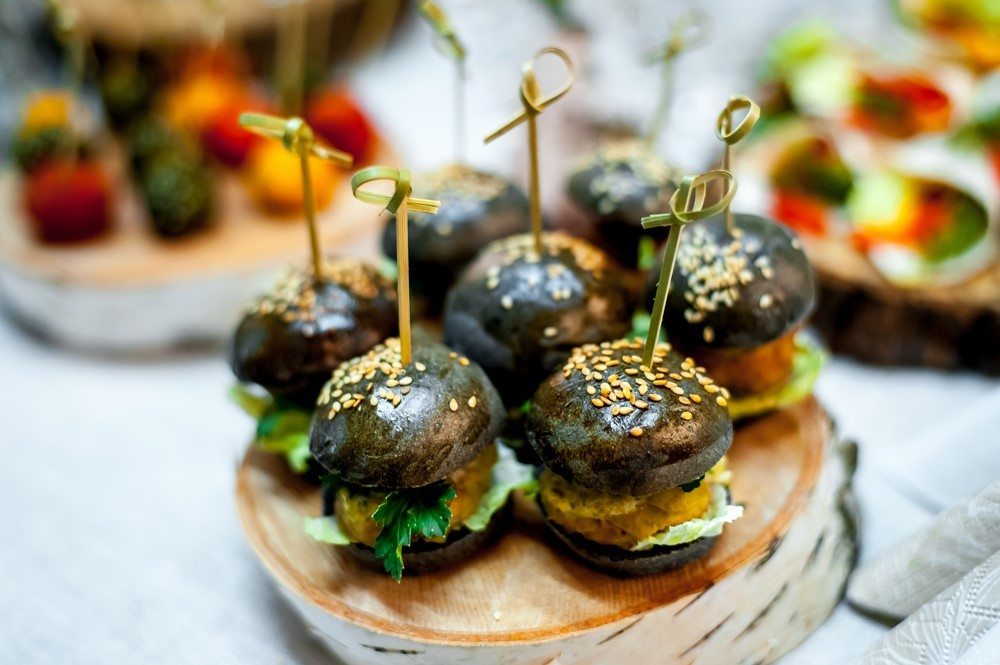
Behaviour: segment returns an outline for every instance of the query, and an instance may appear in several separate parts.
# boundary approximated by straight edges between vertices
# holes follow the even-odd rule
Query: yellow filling
[[[677,487],[642,497],[629,497],[602,493],[571,484],[546,468],[539,477],[539,498],[550,520],[569,531],[577,533],[591,541],[630,550],[641,541],[670,527],[703,516],[709,509],[711,502],[711,485],[725,470],[725,458],[706,474],[706,479],[694,490],[686,492]]]
[[[449,529],[457,528],[476,511],[484,495],[492,485],[492,469],[497,461],[497,450],[495,444],[486,448],[468,465],[452,473],[446,480],[454,486],[457,496],[448,503],[452,513]],[[372,546],[382,527],[372,519],[372,515],[385,498],[387,493],[375,490],[353,491],[346,487],[342,487],[337,491],[335,514],[343,530],[352,541]]]

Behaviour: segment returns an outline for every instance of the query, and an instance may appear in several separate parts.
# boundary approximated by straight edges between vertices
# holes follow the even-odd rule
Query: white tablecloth
[[[0,663],[316,663],[331,661],[278,596],[243,539],[233,508],[234,471],[252,430],[249,421],[225,397],[232,377],[219,354],[186,354],[129,361],[91,357],[45,345],[0,321],[0,640]],[[834,360],[820,381],[819,394],[846,435],[863,443],[856,488],[864,515],[862,559],[928,519],[932,511],[1000,476],[996,447],[1000,425],[1000,384],[974,375],[943,375],[932,371],[872,369]],[[450,138],[449,130],[422,121],[438,107],[433,94],[447,95],[448,75],[436,78],[410,61],[416,51],[434,59],[422,29],[410,26],[394,49],[358,72],[358,91],[415,166],[428,166],[442,158],[429,152]],[[789,663],[851,662],[885,630],[843,606],[807,642],[785,660]],[[484,129],[514,107],[518,62],[530,52],[497,38],[487,50],[511,70],[498,76],[511,86],[511,95],[498,97],[475,82],[470,90],[472,130]],[[506,20],[522,19],[517,38],[538,45],[551,29],[532,6],[512,2]],[[492,151],[475,148],[473,156],[508,170],[521,142],[511,137]],[[419,77],[430,81],[430,94],[414,92]],[[702,128],[701,151],[711,139],[710,129]],[[464,0],[471,17],[482,4]],[[695,140],[682,132],[677,144]],[[687,99],[699,100],[697,84]]]

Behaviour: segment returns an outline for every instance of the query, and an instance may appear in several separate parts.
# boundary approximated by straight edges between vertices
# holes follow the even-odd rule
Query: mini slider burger
[[[567,191],[570,198],[594,224],[600,236],[602,244],[622,266],[634,267],[638,264],[640,241],[645,235],[637,220],[665,207],[680,173],[654,154],[642,140],[631,138],[618,138],[604,143],[593,153],[582,158],[575,166],[568,180]]]
[[[785,227],[761,216],[731,213],[727,204],[724,211],[693,226],[680,243],[665,317],[673,345],[681,352],[695,358],[722,387],[734,418],[758,414],[797,401],[810,393],[823,361],[823,353],[807,336],[797,334],[814,305],[815,289],[813,270],[797,237]],[[720,135],[728,147],[747,134],[759,115],[759,108],[745,96],[734,96],[720,117]],[[741,107],[749,111],[739,128],[727,133],[732,113]]]
[[[585,241],[560,233],[544,233],[541,238],[542,251],[537,251],[531,234],[512,236],[488,245],[449,293],[445,308],[444,327],[445,340],[448,345],[475,360],[486,370],[509,406],[521,406],[548,375],[561,364],[572,349],[582,344],[620,336],[630,328],[630,308],[616,265],[602,252]]]
[[[446,292],[482,247],[495,240],[527,230],[529,223],[529,200],[520,188],[501,177],[475,169],[462,159],[464,153],[466,52],[445,12],[432,0],[422,0],[418,11],[434,30],[437,47],[455,63],[458,87],[455,92],[455,162],[419,178],[418,196],[441,201],[441,206],[437,214],[412,212],[409,222],[409,257],[413,270],[412,288],[421,299],[420,308],[426,315],[439,315]],[[396,256],[396,221],[391,217],[382,237],[382,249],[386,256]]]
[[[500,513],[511,491],[519,484],[532,483],[531,474],[508,473],[513,460],[508,450],[501,455],[495,440],[504,422],[503,402],[483,370],[467,358],[441,344],[429,343],[411,347],[408,302],[408,263],[405,250],[396,256],[400,264],[400,337],[387,340],[365,354],[340,364],[320,394],[311,428],[310,447],[316,461],[329,473],[325,495],[324,517],[308,520],[305,528],[312,537],[326,543],[345,546],[363,562],[386,571],[399,582],[404,569],[417,573],[437,569],[470,555],[498,531]],[[387,207],[399,219],[401,235],[406,233],[408,207],[434,213],[439,202],[410,197],[409,172],[372,166],[355,174],[351,184],[358,199]],[[394,180],[397,189],[392,197],[361,189],[364,184],[380,180]]]
[[[529,207],[527,197],[517,186],[495,175],[478,171],[465,164],[452,164],[429,174],[420,180],[421,188],[416,194],[441,201],[440,212],[434,215],[415,212],[411,215],[409,227],[409,243],[414,292],[423,298],[422,308],[426,314],[438,313],[447,291],[481,248],[493,241],[525,230],[529,223]],[[383,233],[382,248],[386,256],[396,256],[396,220],[391,218]]]
[[[732,441],[733,428],[721,390],[692,359],[681,356],[664,343],[656,346],[651,364],[643,363],[641,342],[620,340],[576,348],[564,366],[539,388],[532,401],[526,429],[528,440],[545,466],[539,477],[537,500],[551,530],[575,555],[598,569],[625,575],[642,575],[675,568],[707,553],[725,523],[735,520],[743,512],[741,507],[730,505],[725,455]]]
[[[682,225],[700,218],[705,185],[714,175],[685,178],[670,204],[671,214],[661,216],[671,226],[646,343],[625,339],[582,346],[574,350],[562,368],[541,385],[533,398],[526,428],[527,438],[545,467],[539,478],[537,500],[551,530],[574,554],[594,567],[614,574],[642,575],[675,568],[707,553],[725,524],[741,516],[743,508],[730,505],[725,454],[732,442],[733,428],[724,392],[692,358],[680,355],[665,343],[657,343]],[[676,201],[684,201],[685,210],[676,212]]]
[[[479,363],[491,377],[509,407],[520,408],[549,373],[560,365],[573,347],[619,336],[629,329],[630,309],[616,265],[605,254],[588,243],[563,234],[543,233],[538,194],[537,158],[532,160],[531,175],[532,232],[496,241],[485,248],[448,294],[444,316],[444,337],[448,345]],[[567,66],[572,81],[571,63],[564,52],[546,48],[524,67],[521,94],[526,110],[485,139],[489,142],[524,121],[534,124],[536,115],[570,89],[567,82],[558,92],[544,99],[539,91],[533,70],[534,62],[546,54],[558,57]],[[529,150],[536,155],[535,134],[529,131]]]
[[[421,573],[447,566],[469,556],[497,534],[505,515],[503,508],[512,489],[531,483],[531,473],[520,473],[508,450],[501,451],[495,440],[505,420],[501,398],[481,368],[443,345],[431,343],[415,346],[411,363],[402,363],[399,340],[393,337],[367,353],[340,366],[321,393],[311,432],[311,452],[318,463],[329,473],[324,496],[324,518],[307,521],[307,532],[322,542],[344,546],[365,564],[386,571],[399,581],[403,572]]]
[[[232,393],[238,404],[259,421],[254,442],[269,451],[284,454],[292,470],[301,474],[309,470],[308,427],[318,394],[340,362],[361,354],[396,331],[396,289],[374,267],[353,259],[320,259],[312,206],[305,207],[312,237],[313,265],[288,270],[271,289],[249,304],[235,332],[229,347],[229,365],[241,384]],[[293,150],[350,163],[348,156],[314,145],[310,129],[295,118],[288,121],[248,113],[240,121],[257,129],[284,131],[286,124],[301,135],[301,141],[293,144]],[[251,383],[267,392],[263,396],[245,387]]]
[[[642,258],[640,244],[644,238],[652,239],[642,228],[639,219],[665,208],[683,173],[656,155],[655,147],[671,103],[673,62],[684,51],[699,43],[703,36],[703,20],[699,14],[692,13],[675,22],[667,42],[653,57],[653,62],[662,62],[663,74],[656,114],[645,137],[621,136],[611,138],[602,143],[594,153],[584,156],[574,167],[567,184],[567,195],[595,225],[603,246],[624,267],[635,268]]]

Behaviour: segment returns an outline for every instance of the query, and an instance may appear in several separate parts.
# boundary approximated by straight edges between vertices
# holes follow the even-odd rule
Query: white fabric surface
[[[318,663],[331,661],[284,604],[243,540],[233,509],[234,469],[251,433],[251,424],[224,396],[232,379],[218,355],[183,355],[127,361],[90,357],[50,348],[22,334],[0,321],[0,556],[0,663]],[[863,446],[856,488],[863,512],[863,559],[929,519],[932,510],[979,489],[962,484],[985,454],[994,455],[1000,423],[1000,387],[995,381],[967,374],[946,375],[921,370],[878,370],[834,360],[820,381],[819,394],[837,419],[842,433],[860,440]],[[446,63],[417,72],[412,60],[433,54],[424,26],[410,26],[394,49],[358,71],[358,91],[415,169],[441,162],[440,145],[450,145],[450,128],[429,120],[446,102],[451,82]],[[479,1],[459,0],[451,4],[469,10],[455,19],[458,27],[517,30],[480,43],[478,75],[470,84],[470,135],[479,136],[516,108],[517,64],[545,40],[552,27],[532,2],[505,2],[502,26],[488,20]],[[717,68],[707,56],[700,69],[720,76],[695,78],[681,94],[699,113],[675,120],[667,141],[696,166],[714,149],[710,129],[715,107],[732,89],[730,76],[745,75],[749,60]],[[852,663],[886,630],[841,605],[832,618],[784,663]],[[485,147],[470,139],[471,159],[514,173],[523,143],[513,138]],[[816,5],[784,0],[766,3],[771,19],[807,16]],[[847,0],[825,4],[825,12],[863,23],[861,8],[885,4]],[[958,438],[950,436],[948,421],[966,407],[975,415],[975,427]],[[621,103],[625,111],[651,107],[650,85],[640,85],[635,104]],[[765,18],[735,22],[736,35],[757,35]],[[914,486],[935,488],[930,495],[908,500]],[[632,2],[640,14],[656,3]],[[718,35],[714,44],[728,47],[727,35]],[[715,48],[720,57],[730,58],[735,51]],[[727,0],[714,7],[748,6]],[[416,85],[430,85],[429,92],[415,93]]]

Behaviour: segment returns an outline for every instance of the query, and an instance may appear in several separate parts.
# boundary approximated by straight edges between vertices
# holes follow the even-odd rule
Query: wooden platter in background
[[[596,572],[563,554],[547,537],[533,504],[520,499],[515,522],[497,544],[452,570],[404,578],[401,584],[361,566],[347,552],[312,541],[303,533],[303,518],[320,512],[320,491],[289,473],[279,458],[251,448],[240,468],[236,488],[236,508],[250,545],[291,603],[338,657],[350,665],[380,663],[573,664],[628,661],[630,665],[677,663],[770,663],[799,643],[825,619],[839,600],[857,551],[849,491],[851,466],[821,405],[812,398],[739,427],[729,458],[733,474],[732,497],[746,506],[744,517],[726,528],[713,550],[703,559],[679,570],[642,578],[622,579]]]
[[[82,28],[97,41],[130,48],[158,45],[175,45],[182,42],[203,39],[207,29],[216,19],[216,12],[221,12],[226,31],[241,34],[272,30],[279,20],[282,10],[288,3],[269,0],[240,0],[236,2],[207,2],[203,0],[172,0],[165,2],[142,0],[67,0],[66,5],[76,9]],[[306,0],[311,14],[328,12],[338,3],[354,4],[359,0]]]
[[[0,297],[6,310],[21,323],[45,337],[66,345],[103,352],[124,353],[153,351],[178,345],[216,343],[230,335],[243,305],[273,279],[277,271],[290,263],[308,261],[307,229],[301,216],[279,217],[266,215],[255,207],[235,174],[223,172],[218,173],[217,214],[212,228],[175,241],[158,238],[149,228],[141,201],[120,170],[111,165],[120,196],[115,202],[115,227],[110,235],[90,243],[63,247],[41,245],[32,238],[21,200],[20,182],[12,170],[0,175]],[[377,256],[377,243],[382,224],[371,206],[357,202],[350,193],[349,178],[345,173],[329,206],[318,215],[323,248],[329,255]],[[394,164],[397,157],[384,142],[375,149],[375,163]]]
[[[802,237],[806,250],[817,272],[819,289],[819,302],[811,323],[822,333],[833,352],[854,357],[865,362],[882,365],[918,365],[952,370],[969,369],[1000,376],[1000,261],[958,284],[906,289],[889,285],[864,258],[845,243],[817,238]]]

